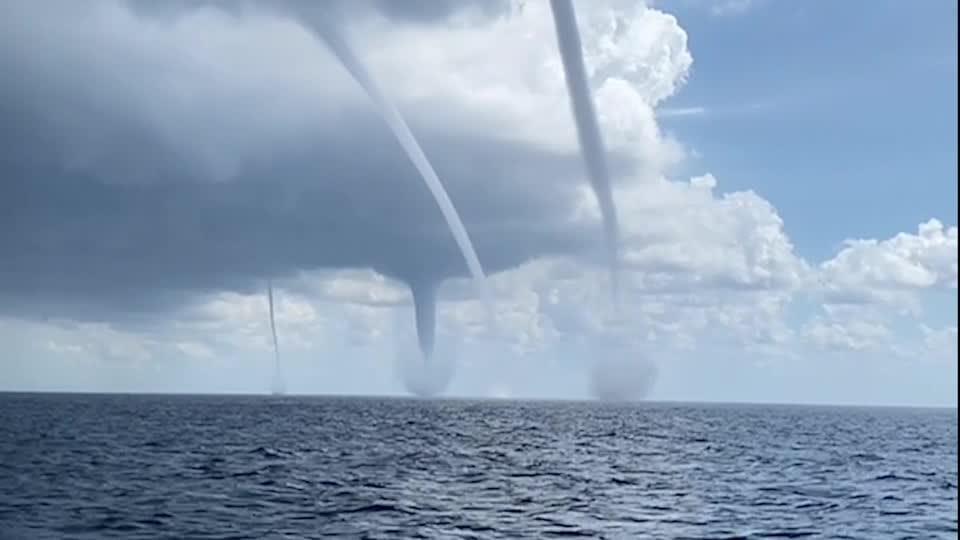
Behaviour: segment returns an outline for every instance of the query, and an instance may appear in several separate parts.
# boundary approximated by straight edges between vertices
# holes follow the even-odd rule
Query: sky
[[[0,336],[0,391],[191,392],[268,393],[273,369],[265,286],[272,281],[284,377],[290,393],[405,395],[418,378],[410,281],[438,282],[436,363],[450,396],[579,399],[609,390],[657,400],[957,406],[957,5],[946,2],[799,3],[768,0],[575,1],[599,123],[608,150],[621,229],[623,273],[618,310],[611,303],[599,210],[584,171],[547,1],[330,2],[323,13],[300,2],[43,1],[0,4]],[[407,120],[450,193],[487,271],[495,308],[491,325],[438,208],[377,112],[315,33],[318,17],[331,17]]]

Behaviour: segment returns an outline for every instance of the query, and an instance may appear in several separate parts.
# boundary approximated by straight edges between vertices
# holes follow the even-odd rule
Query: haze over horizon
[[[600,215],[581,160],[548,1],[515,0],[392,3],[376,0],[330,3],[357,52],[406,118],[457,207],[488,275],[498,323],[491,329],[459,251],[429,193],[374,108],[314,33],[300,2],[203,3],[102,0],[80,3],[51,0],[0,4],[0,250],[0,391],[269,392],[274,365],[265,286],[272,281],[286,386],[291,393],[397,395],[405,393],[398,352],[417,346],[411,297],[401,279],[413,275],[444,281],[437,292],[437,355],[456,364],[446,396],[581,399],[591,395],[591,380],[615,393],[652,383],[651,400],[951,406],[957,405],[957,5],[948,3],[797,4],[756,0],[575,1],[590,82],[609,159],[621,231],[620,318],[610,316],[609,276]],[[597,364],[609,365],[616,378],[590,377]]]

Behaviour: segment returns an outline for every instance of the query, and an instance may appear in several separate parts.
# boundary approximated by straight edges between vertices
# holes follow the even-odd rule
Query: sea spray
[[[397,376],[409,393],[421,397],[435,397],[443,394],[451,383],[458,364],[456,340],[449,339],[442,336],[431,343],[432,353],[428,358],[422,350],[424,346],[417,343],[425,336],[421,333],[414,335],[411,318],[407,309],[396,309],[393,315],[392,333],[394,342],[395,366]]]
[[[599,347],[597,351],[593,351],[593,355],[590,377],[590,393],[597,399],[604,401],[639,401],[647,398],[652,390],[658,377],[659,370],[656,364],[634,351],[624,348],[615,348],[606,351],[604,347]]]
[[[613,298],[615,309],[619,304],[619,228],[616,208],[613,197],[605,149],[598,125],[593,100],[588,86],[585,66],[582,54],[582,47],[572,0],[550,0],[557,38],[573,113],[577,128],[579,143],[590,181],[602,214]]]

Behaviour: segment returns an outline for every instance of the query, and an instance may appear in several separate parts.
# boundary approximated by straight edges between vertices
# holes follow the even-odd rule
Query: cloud
[[[716,104],[689,106],[675,106],[657,107],[656,112],[657,119],[684,120],[696,120],[713,119],[721,116],[728,117],[735,116],[754,115],[771,112],[776,109],[786,107],[798,100],[794,99],[781,98],[779,99],[762,99],[733,104]]]
[[[325,268],[367,268],[405,279],[427,274],[439,279],[464,273],[455,248],[414,172],[360,94],[301,20],[281,10],[225,10],[218,3],[171,9],[161,15],[136,10],[124,3],[103,1],[86,4],[5,4],[2,65],[18,82],[2,90],[5,181],[1,198],[11,205],[2,218],[4,265],[0,287],[8,311],[67,310],[79,317],[103,318],[118,310],[163,311],[200,291],[255,291],[266,278]],[[513,55],[508,49],[486,52],[490,32],[501,34],[504,47],[550,30],[532,8],[511,18],[461,30],[466,39],[451,43],[446,25],[382,27],[376,18],[355,17],[349,24],[387,87],[396,92],[462,212],[486,265],[496,272],[549,253],[591,256],[596,219],[577,219],[587,199],[554,51],[547,44],[527,48],[528,62],[558,80],[555,86],[497,71]],[[684,35],[671,17],[642,7],[622,13],[598,9],[593,19],[615,17],[632,30],[621,36],[595,34],[587,42],[596,50],[598,39],[609,45],[596,65],[623,68],[634,78],[650,64],[663,73],[655,86],[617,91],[637,115],[620,125],[615,171],[622,180],[643,163],[624,151],[628,142],[644,149],[663,147],[649,107],[672,89],[689,64]],[[675,48],[660,48],[632,37],[646,26],[660,36],[675,34]],[[609,75],[595,77],[603,89],[621,80]],[[521,117],[512,113],[539,102]],[[454,61],[461,69],[445,70]]]
[[[663,180],[633,187],[620,195],[620,205],[628,216],[624,227],[630,237],[624,256],[627,265],[636,269],[642,288],[663,291],[688,289],[692,286],[713,286],[737,289],[788,289],[798,287],[808,277],[808,264],[795,254],[793,247],[783,228],[783,222],[771,204],[751,191],[718,194],[714,192],[718,181],[708,173],[685,182]]]
[[[921,322],[920,329],[924,332],[906,332],[904,328],[915,328],[917,319],[924,315],[923,291],[955,295],[957,284],[957,226],[943,226],[939,220],[933,219],[918,225],[916,233],[899,233],[888,239],[861,239],[844,241],[844,246],[835,256],[819,264],[808,291],[822,303],[821,311],[804,324],[800,334],[806,341],[822,349],[886,354],[898,358],[917,358],[942,355],[948,348],[943,344],[949,342],[949,328],[945,335],[934,332]]]
[[[956,325],[938,329],[934,329],[924,324],[920,324],[920,328],[922,332],[924,341],[924,353],[936,361],[951,363],[956,366],[958,355],[958,329]]]
[[[958,266],[957,259],[957,226],[944,226],[935,218],[919,225],[916,234],[900,233],[886,240],[867,239],[847,240],[843,249],[833,258],[820,264],[820,278],[827,303],[844,303],[901,302],[913,291],[934,287],[944,287],[956,290]]]
[[[648,4],[664,9],[678,8],[686,10],[701,10],[708,13],[713,16],[718,17],[736,16],[745,13],[760,4],[761,2],[757,0],[650,0]]]
[[[643,358],[657,366],[678,355],[726,348],[740,354],[785,358],[807,349],[869,353],[896,348],[904,323],[896,317],[924,292],[956,294],[958,228],[933,220],[891,238],[851,240],[829,261],[808,261],[794,248],[779,210],[753,190],[729,191],[711,174],[679,179],[670,173],[686,157],[683,145],[662,133],[657,117],[713,113],[713,108],[671,109],[663,104],[682,88],[694,61],[684,31],[674,16],[635,2],[587,2],[577,8],[601,125],[611,153],[623,238],[624,306],[612,311],[602,261],[599,213],[585,182],[547,3],[377,2],[331,4],[365,60],[402,109],[457,204],[492,280],[498,325],[488,329],[455,246],[429,194],[364,97],[311,32],[306,3],[11,2],[0,5],[0,68],[12,82],[0,88],[0,329],[18,357],[51,355],[81,362],[123,361],[211,366],[224,359],[269,353],[264,285],[269,277],[277,286],[277,320],[284,353],[320,365],[353,351],[381,361],[397,340],[412,340],[412,329],[395,322],[413,318],[404,279],[426,276],[439,280],[438,337],[463,345],[449,356],[466,363],[482,355],[544,360],[571,351],[618,350],[617,360]],[[910,350],[955,351],[956,321],[922,322],[914,309]],[[518,381],[492,380],[484,385],[524,393]],[[23,362],[21,373],[41,377]]]
[[[702,116],[707,114],[707,108],[700,106],[694,106],[690,107],[671,107],[661,108],[656,111],[657,117],[662,118],[684,117],[693,116]]]
[[[716,0],[711,6],[711,13],[716,16],[727,16],[739,14],[748,11],[753,5],[755,0]]]
[[[829,318],[818,317],[806,325],[804,331],[807,337],[818,346],[831,349],[860,351],[871,350],[881,350],[883,345],[887,345],[892,337],[889,329],[882,322],[861,320],[857,319],[840,321]]]

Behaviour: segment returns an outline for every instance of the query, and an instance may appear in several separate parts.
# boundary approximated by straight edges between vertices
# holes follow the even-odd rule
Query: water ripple
[[[534,403],[308,398],[20,395],[0,396],[0,540],[132,538],[607,538],[759,539],[764,538],[955,538],[957,533],[957,411],[650,404],[623,407],[589,403]]]

